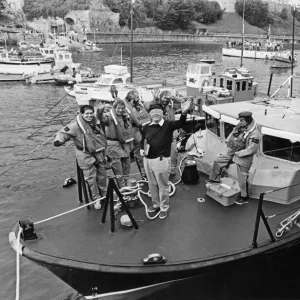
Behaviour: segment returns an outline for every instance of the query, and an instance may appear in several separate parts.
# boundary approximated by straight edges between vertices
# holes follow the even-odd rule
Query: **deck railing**
[[[263,192],[260,195],[257,208],[256,218],[253,237],[252,244],[252,248],[257,248],[257,240],[260,222],[261,218],[266,228],[271,240],[271,242],[275,242],[276,240],[273,234],[267,219],[269,218],[265,216],[263,209],[263,202],[265,195],[289,188],[300,185],[300,183],[299,183],[291,185]],[[300,215],[300,207],[297,207],[291,210],[292,209],[290,209],[285,212],[280,213],[280,215],[287,212],[298,209]],[[283,231],[280,236],[276,234],[277,237],[281,237],[283,232],[285,228],[282,228]],[[282,224],[283,222],[279,223]]]

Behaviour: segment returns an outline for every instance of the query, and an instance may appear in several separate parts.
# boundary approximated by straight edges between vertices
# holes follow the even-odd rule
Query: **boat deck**
[[[253,236],[258,200],[252,199],[248,204],[240,206],[234,204],[226,207],[206,195],[205,176],[201,175],[199,183],[195,185],[185,185],[181,183],[176,186],[176,194],[170,198],[171,207],[169,216],[165,219],[148,220],[145,214],[145,207],[141,204],[130,210],[139,224],[139,229],[125,229],[120,226],[119,218],[126,212],[121,212],[117,216],[115,233],[110,233],[109,209],[106,224],[101,224],[102,210],[89,210],[85,208],[44,223],[36,224],[35,228],[41,239],[21,243],[36,252],[53,257],[105,266],[141,266],[141,260],[152,253],[158,253],[166,257],[168,265],[173,265],[204,261],[218,257],[226,256],[250,250]],[[59,190],[48,195],[27,214],[36,222],[71,209],[78,207],[77,184],[68,188]],[[263,207],[266,216],[283,212],[299,206],[298,202],[286,206],[265,201]],[[258,246],[269,242],[269,236],[264,225],[261,220],[258,238]],[[292,211],[268,220],[274,236],[279,222],[295,211]],[[284,234],[284,238],[298,231],[297,227]],[[143,194],[143,199],[150,205],[152,200]],[[175,183],[179,178],[179,174],[170,178]],[[205,202],[198,202],[197,198],[205,198]]]

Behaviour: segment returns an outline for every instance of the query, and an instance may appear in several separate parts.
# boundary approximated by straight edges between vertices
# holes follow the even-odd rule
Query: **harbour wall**
[[[181,43],[183,42],[206,43],[224,43],[227,41],[232,41],[241,40],[242,35],[234,34],[221,34],[217,33],[205,35],[191,34],[176,34],[172,33],[168,34],[150,33],[133,33],[133,41],[142,43],[153,42],[161,43],[170,42],[177,42]],[[87,33],[87,39],[93,41],[98,44],[107,43],[129,43],[131,37],[130,33],[98,33]],[[281,43],[292,43],[292,36],[272,36],[272,39]],[[246,40],[253,41],[260,40],[264,40],[268,37],[265,35],[252,35],[248,34],[244,36]],[[295,43],[300,43],[300,35],[295,38]]]

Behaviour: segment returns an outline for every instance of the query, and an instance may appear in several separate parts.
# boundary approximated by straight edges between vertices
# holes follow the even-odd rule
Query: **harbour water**
[[[16,264],[16,256],[8,242],[8,233],[17,220],[26,216],[30,216],[30,208],[37,204],[43,195],[48,194],[57,189],[61,189],[64,181],[68,177],[75,177],[74,151],[71,143],[64,147],[56,148],[52,145],[52,137],[61,127],[73,120],[76,109],[76,102],[65,94],[63,87],[52,84],[42,85],[27,85],[23,83],[0,83],[0,175],[1,202],[0,235],[0,265],[1,269],[0,284],[0,300],[9,300],[15,298]],[[217,73],[227,67],[238,67],[241,59],[221,57],[221,45],[197,44],[189,44],[140,44],[134,45],[134,80],[142,79],[161,80],[175,78],[184,82],[188,62],[196,62],[202,58],[216,58],[214,69]],[[66,300],[83,299],[80,295],[45,269],[39,267],[25,259],[21,257],[21,265],[20,300]],[[74,62],[82,62],[84,66],[91,67],[97,73],[102,73],[106,64],[119,64],[121,60],[121,46],[123,65],[130,66],[129,51],[129,45],[102,45],[104,49],[101,53],[73,53]],[[244,66],[250,70],[259,84],[259,91],[267,92],[272,62],[264,61],[244,60]],[[283,70],[274,72],[272,87],[272,91],[279,87],[290,74],[290,70]],[[293,278],[280,288],[283,295],[289,295],[289,291],[300,278],[299,274],[297,278]],[[188,299],[212,299],[199,291],[188,293]],[[268,294],[262,289],[261,298],[277,299],[279,293],[272,295]],[[300,94],[299,80],[295,79],[294,86],[294,95]],[[239,299],[254,299],[248,291],[244,291]],[[288,275],[290,270],[280,264],[280,271]],[[296,75],[300,70],[299,65],[294,71]],[[281,92],[285,95],[287,91],[285,87]],[[272,282],[272,278],[268,278],[268,282]],[[33,138],[27,138],[34,133]]]

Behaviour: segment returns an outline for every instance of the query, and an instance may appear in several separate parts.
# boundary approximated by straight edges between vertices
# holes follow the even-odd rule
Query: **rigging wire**
[[[67,92],[66,95],[63,96],[58,102],[53,105],[55,106],[53,106],[47,111],[44,113],[47,114],[48,113],[60,103],[64,98],[68,96]]]
[[[29,139],[32,137],[38,132],[49,124],[56,118],[60,115],[67,109],[75,104],[77,104],[76,102],[72,102],[71,104],[66,107],[51,119],[37,130],[28,137],[26,138]]]

